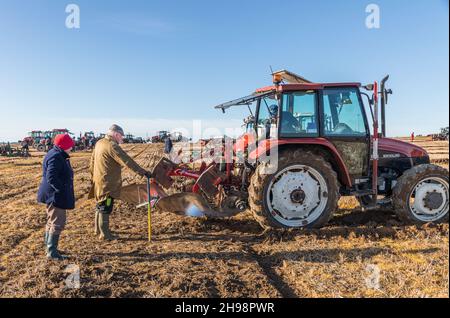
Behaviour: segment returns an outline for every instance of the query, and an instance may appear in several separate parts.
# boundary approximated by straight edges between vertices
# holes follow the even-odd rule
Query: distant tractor
[[[0,143],[0,156],[11,157],[29,157],[30,155],[27,148],[21,147],[23,148],[13,147],[9,142],[7,143]],[[23,140],[22,143],[24,142]]]
[[[80,136],[78,139],[75,144],[75,150],[89,150],[93,148],[94,147],[97,140],[95,136],[94,132],[90,131],[91,132],[86,132],[82,135],[80,132]]]
[[[173,142],[179,142],[183,141],[183,136],[181,132],[174,132],[169,134],[170,137]]]
[[[53,129],[51,132],[51,138],[54,139],[57,135],[66,134],[70,135],[74,136],[73,135],[69,130],[65,129]]]
[[[135,143],[134,140],[135,136],[134,138],[134,135],[130,134],[126,134],[124,137],[123,142],[127,144],[131,144]]]
[[[91,132],[86,132],[84,133],[84,137],[87,139],[95,139],[95,135],[94,132],[90,131]]]
[[[168,131],[159,131],[155,137],[154,135],[151,139],[152,143],[164,143],[166,139],[170,137],[170,135]]]
[[[28,136],[23,139],[22,142],[26,142],[30,147],[36,147],[45,136],[43,131],[33,131],[29,133]]]
[[[47,151],[52,147],[54,140],[54,139],[57,135],[66,134],[73,136],[73,135],[69,130],[65,129],[54,129],[50,131],[35,131],[31,133],[31,136],[36,135],[36,137],[32,146],[38,151],[41,152]]]
[[[433,134],[432,136],[432,140],[435,141],[448,141],[449,139],[449,127],[444,127],[446,128],[441,128],[441,130],[439,134]]]

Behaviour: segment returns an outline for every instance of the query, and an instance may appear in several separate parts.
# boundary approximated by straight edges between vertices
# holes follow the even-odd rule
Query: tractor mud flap
[[[217,211],[213,210],[201,195],[193,193],[179,193],[166,197],[162,198],[157,202],[156,207],[163,211],[170,212],[180,215],[195,217],[203,217],[203,216],[211,218],[227,218],[231,217],[240,213],[242,211],[224,211],[226,210]]]

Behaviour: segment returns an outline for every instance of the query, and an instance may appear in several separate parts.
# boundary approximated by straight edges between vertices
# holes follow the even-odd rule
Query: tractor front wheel
[[[260,164],[251,178],[251,184],[249,190],[249,199],[250,209],[255,219],[264,229],[273,228],[318,228],[326,224],[336,210],[339,197],[339,185],[337,175],[331,166],[324,158],[310,151],[298,150],[284,152],[279,156],[277,171],[272,174],[265,173],[267,168],[267,164]]]
[[[412,168],[408,170],[399,178],[397,183],[393,190],[393,205],[397,214],[402,221],[415,224],[434,223],[440,223],[448,221],[449,213],[449,172],[445,169],[436,165],[424,164]]]

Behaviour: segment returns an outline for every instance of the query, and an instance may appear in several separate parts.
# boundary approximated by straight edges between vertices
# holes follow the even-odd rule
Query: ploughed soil
[[[182,217],[162,211],[153,211],[153,241],[147,241],[147,211],[119,202],[111,219],[111,229],[122,239],[114,242],[99,241],[93,234],[94,201],[86,200],[90,185],[88,167],[90,154],[86,151],[72,154],[71,161],[75,171],[77,207],[68,214],[68,225],[61,238],[60,247],[71,259],[60,263],[47,261],[44,254],[43,235],[45,220],[45,207],[36,203],[36,194],[41,175],[42,153],[36,153],[30,158],[0,158],[0,297],[448,297],[449,237],[449,224],[415,226],[403,225],[392,211],[376,211],[362,212],[355,198],[341,198],[340,208],[328,226],[318,230],[263,232],[248,212],[226,220],[212,220]],[[162,154],[162,145],[125,145],[124,149],[145,167],[151,168]],[[438,163],[448,168],[448,142],[417,141],[439,159]],[[145,181],[124,170],[124,184]],[[80,279],[77,286],[77,269]]]

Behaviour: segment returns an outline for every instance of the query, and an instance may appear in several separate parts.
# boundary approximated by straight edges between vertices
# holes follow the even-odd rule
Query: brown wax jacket
[[[147,172],[142,168],[111,138],[108,136],[97,142],[91,157],[90,166],[90,171],[92,179],[92,187],[89,196],[90,199],[94,198],[97,202],[101,202],[107,199],[109,196],[115,199],[119,199],[122,186],[122,180],[121,171],[123,166],[128,168],[142,177]]]

